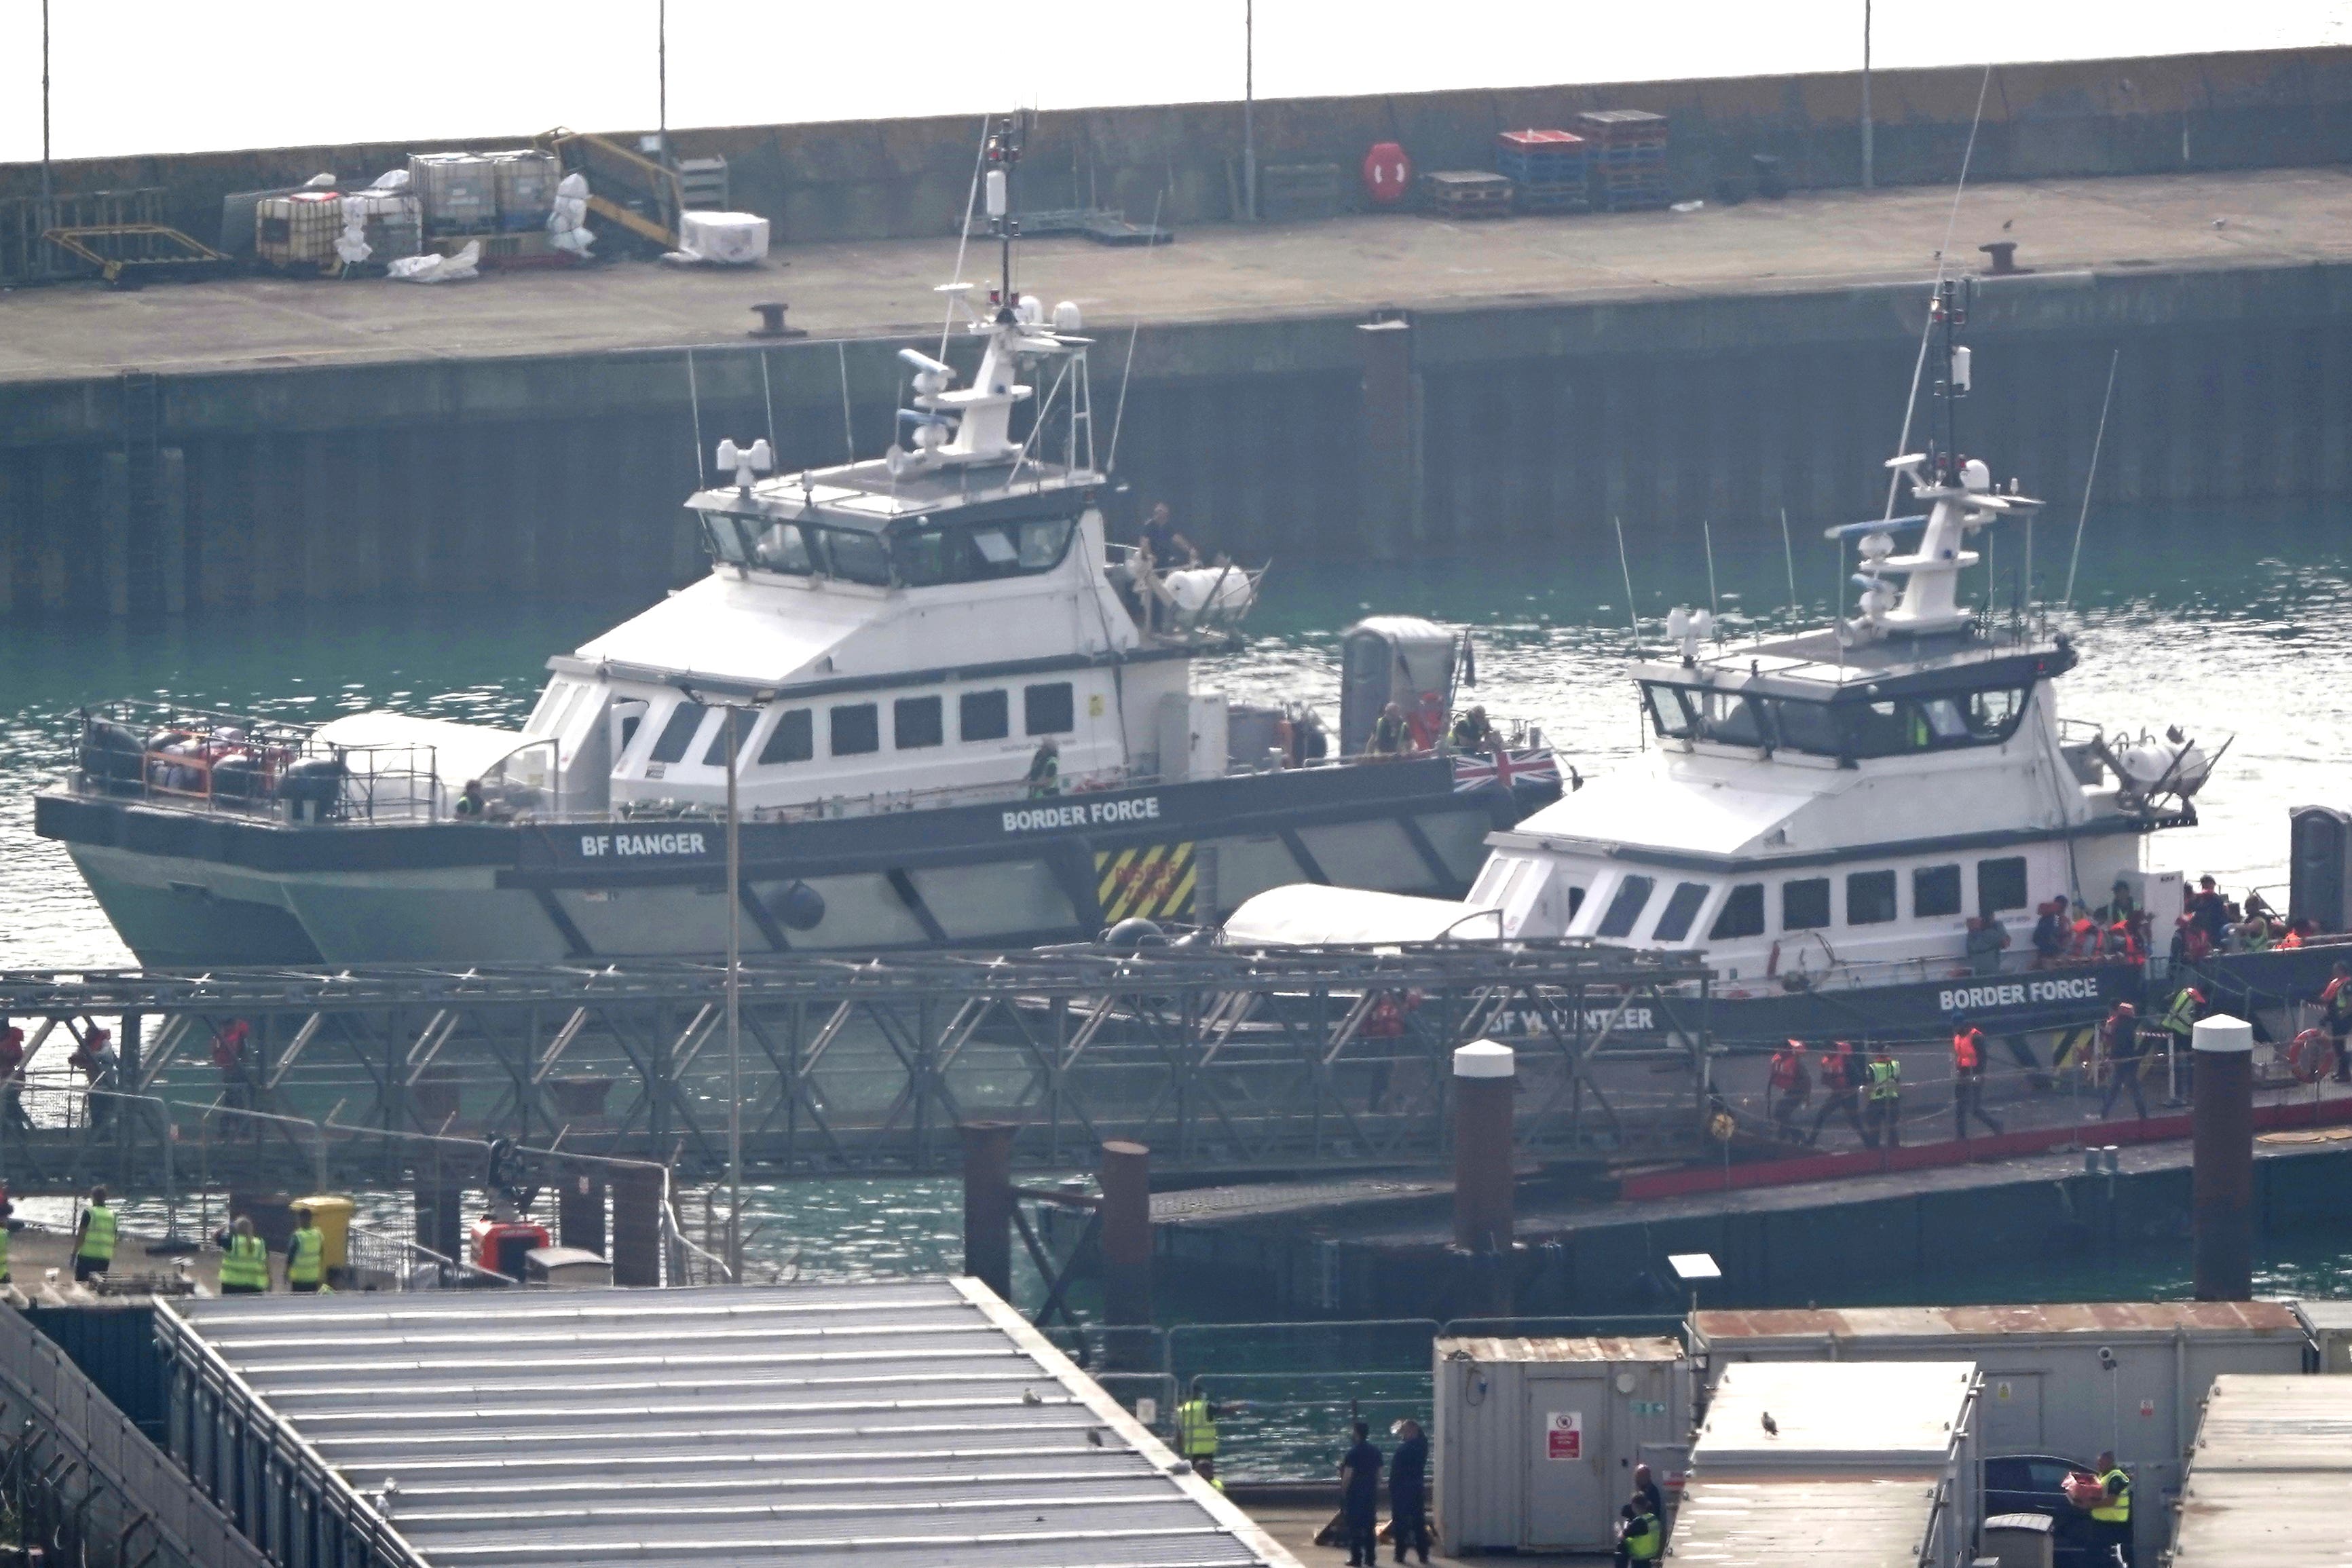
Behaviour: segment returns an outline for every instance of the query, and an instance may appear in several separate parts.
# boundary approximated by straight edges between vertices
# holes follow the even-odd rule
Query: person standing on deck
[[[324,1237],[314,1224],[311,1211],[307,1207],[297,1207],[292,1214],[297,1226],[289,1238],[286,1250],[289,1289],[298,1293],[316,1293],[320,1289],[324,1272]]]
[[[1954,1097],[1955,1137],[1963,1141],[1969,1138],[1969,1119],[1972,1115],[1998,1135],[2003,1131],[2001,1123],[1983,1108],[1982,1099],[1986,1070],[1984,1037],[1981,1031],[1969,1024],[1965,1012],[1956,1008],[1950,1016],[1953,1027]]]
[[[2133,1003],[2119,1002],[2099,1026],[2098,1035],[2101,1060],[2110,1076],[2098,1117],[2106,1121],[2120,1095],[2128,1089],[2138,1120],[2147,1121],[2147,1110],[2140,1080],[2141,1064],[2138,1021]]]
[[[1801,1041],[1789,1038],[1770,1059],[1767,1098],[1771,1101],[1770,1118],[1780,1140],[1790,1143],[1803,1141],[1796,1127],[1796,1120],[1810,1098],[1812,1078],[1806,1060],[1806,1048]]]
[[[117,1217],[108,1202],[108,1189],[102,1184],[91,1188],[88,1205],[77,1225],[73,1279],[79,1282],[108,1272],[118,1243]]]
[[[1431,1539],[1427,1520],[1426,1476],[1429,1444],[1418,1422],[1408,1416],[1397,1423],[1392,1431],[1402,1439],[1391,1463],[1390,1492],[1393,1556],[1396,1563],[1405,1563],[1408,1549],[1416,1552],[1420,1564],[1429,1563]]]
[[[1901,1092],[1901,1067],[1886,1047],[1882,1045],[1876,1048],[1868,1066],[1867,1110],[1869,1125],[1887,1148],[1900,1147]]]
[[[1342,1489],[1343,1532],[1348,1545],[1349,1568],[1377,1568],[1377,1515],[1381,1454],[1369,1440],[1369,1426],[1360,1419],[1352,1424],[1353,1445],[1344,1457],[1339,1474]]]
[[[1866,1065],[1856,1058],[1849,1041],[1836,1040],[1818,1068],[1822,1097],[1806,1142],[1817,1147],[1822,1128],[1832,1113],[1843,1111],[1864,1147],[1876,1147],[1876,1131],[1864,1120],[1861,1099]]]

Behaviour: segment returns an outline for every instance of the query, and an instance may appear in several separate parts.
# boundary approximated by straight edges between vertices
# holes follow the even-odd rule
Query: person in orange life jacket
[[[2347,1035],[2352,1035],[2352,964],[2339,959],[2333,966],[2331,978],[2319,999],[2324,1013],[2323,1025],[2334,1042],[2336,1063],[2333,1078],[2338,1083],[2352,1081],[2352,1060],[2347,1060]]]
[[[2185,913],[2177,920],[2169,951],[2170,961],[2177,964],[2200,963],[2211,953],[2211,942],[2205,927],[2190,914]]]
[[[234,1018],[215,1035],[212,1048],[212,1061],[221,1078],[223,1104],[230,1110],[250,1110],[253,1105],[252,1089],[246,1056],[251,1028],[247,1021]]]
[[[1860,1108],[1864,1065],[1857,1059],[1849,1042],[1840,1039],[1824,1054],[1818,1070],[1822,1097],[1806,1142],[1817,1147],[1822,1129],[1832,1113],[1843,1111],[1865,1147],[1876,1147],[1876,1131],[1864,1121]]]
[[[1981,1031],[1970,1026],[1963,1010],[1954,1009],[1950,1016],[1953,1030],[1952,1046],[1954,1063],[1954,1109],[1956,1138],[1965,1140],[1969,1136],[1968,1121],[1971,1114],[1998,1135],[2003,1131],[2000,1122],[1985,1110],[1982,1104],[1985,1068],[1985,1041]]]
[[[2140,1079],[2141,1058],[2137,1011],[2132,1002],[2119,1002],[2098,1027],[2099,1055],[2110,1076],[2099,1113],[2101,1121],[2108,1119],[2119,1096],[2128,1090],[2139,1120],[2146,1121],[2147,1111]]]
[[[2280,950],[2302,948],[2316,931],[2316,923],[2307,917],[2296,917],[2289,921],[2286,931],[2276,944]]]
[[[2137,963],[2144,957],[2138,940],[2127,920],[2117,920],[2107,925],[2102,936],[2101,957]]]
[[[31,1123],[22,1106],[21,1094],[23,1087],[22,1066],[25,1055],[23,1030],[0,1016],[0,1127],[19,1130],[29,1130]]]
[[[2085,904],[2079,900],[2073,902],[2068,930],[2069,933],[2068,958],[2075,962],[2089,962],[2097,956],[2101,929]]]
[[[1402,1037],[1407,1032],[1407,1016],[1423,1005],[1423,994],[1416,990],[1376,992],[1358,1032],[1359,1038],[1394,1039]],[[1367,1110],[1377,1113],[1385,1110],[1392,1074],[1392,1061],[1385,1058],[1376,1060],[1367,1084]]]
[[[1768,1084],[1768,1099],[1771,1103],[1770,1116],[1780,1140],[1791,1142],[1801,1141],[1794,1121],[1810,1097],[1812,1079],[1806,1061],[1806,1048],[1801,1041],[1791,1038],[1771,1057]]]

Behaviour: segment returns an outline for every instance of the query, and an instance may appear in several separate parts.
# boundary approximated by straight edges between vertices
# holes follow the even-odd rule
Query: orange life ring
[[[2329,1036],[2316,1028],[2308,1028],[2297,1035],[2290,1046],[2287,1055],[2287,1062],[2291,1072],[2297,1081],[2306,1084],[2315,1083],[2334,1069],[2336,1055],[2335,1043]]]

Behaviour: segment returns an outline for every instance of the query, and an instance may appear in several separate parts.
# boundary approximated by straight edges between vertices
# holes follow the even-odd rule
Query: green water
[[[2339,759],[2352,735],[2352,510],[2242,507],[2213,511],[2094,512],[2071,626],[2084,657],[2063,686],[2063,711],[2117,729],[2185,724],[2211,746],[2236,736],[2192,828],[2165,835],[2154,850],[2160,863],[2218,874],[2231,889],[2284,883],[2288,806],[2347,799]],[[493,597],[210,613],[162,627],[21,618],[0,633],[0,858],[5,868],[0,968],[110,966],[129,960],[58,849],[31,835],[31,792],[65,765],[79,702],[150,694],[297,720],[383,707],[458,719],[519,723],[543,678],[542,659],[614,624],[660,591],[647,584],[599,601],[514,603]],[[1276,564],[1244,653],[1213,661],[1202,683],[1239,699],[1302,694],[1334,709],[1339,633],[1370,610],[1409,611],[1477,628],[1481,700],[1495,712],[1534,718],[1588,775],[1621,763],[1641,742],[1623,671],[1628,601],[1613,537],[1580,544],[1400,564]],[[1343,1330],[1281,1341],[1249,1335],[1193,1341],[1180,1367],[1233,1380],[1221,1392],[1261,1403],[1232,1427],[1237,1474],[1316,1474],[1351,1406],[1380,1423],[1426,1405],[1426,1352],[1390,1330]],[[960,1249],[960,1184],[945,1178],[758,1184],[748,1193],[753,1270],[807,1279],[846,1279],[952,1268]],[[2144,1242],[2123,1265],[2071,1267],[2039,1258],[1988,1259],[1916,1284],[1906,1300],[2143,1299],[2188,1293],[2186,1243]],[[1715,594],[1729,622],[1786,615],[1790,566],[1775,523],[1715,526]],[[1675,603],[1707,603],[1708,567],[1694,530],[1687,538],[1629,540],[1634,605],[1652,621]],[[2352,1232],[2280,1237],[2260,1276],[2265,1295],[2352,1294]],[[1248,1321],[1261,1311],[1212,1280],[1178,1280],[1160,1304],[1170,1321]],[[1790,551],[1804,614],[1825,615],[1838,564],[1818,536]],[[2038,542],[2037,578],[2048,600],[2063,589],[2067,527],[2052,525]],[[2023,551],[2014,540],[1998,545],[2002,580],[2013,583]],[[1024,1258],[1014,1293],[1033,1308],[1043,1289]],[[680,1211],[690,1232],[700,1224],[699,1196],[689,1194]]]

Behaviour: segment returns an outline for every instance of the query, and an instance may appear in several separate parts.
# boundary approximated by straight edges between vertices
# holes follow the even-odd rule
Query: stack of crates
[[[1585,212],[1591,205],[1585,139],[1563,130],[1529,129],[1499,133],[1496,155],[1497,171],[1513,182],[1516,208],[1522,212],[1545,213]]]
[[[1666,163],[1667,120],[1662,115],[1633,109],[1580,112],[1577,123],[1589,145],[1588,164],[1592,205],[1612,212],[1662,208],[1670,203]]]
[[[263,196],[256,205],[255,255],[264,264],[284,268],[331,264],[338,259],[335,245],[343,226],[341,193],[332,189],[305,190],[286,195]]]
[[[544,229],[551,211],[562,173],[553,153],[529,149],[488,154],[494,174],[499,231],[510,233]]]
[[[409,157],[410,189],[420,198],[425,232],[428,237],[488,235],[498,231],[498,176],[493,160],[482,155],[460,153],[415,153]]]

